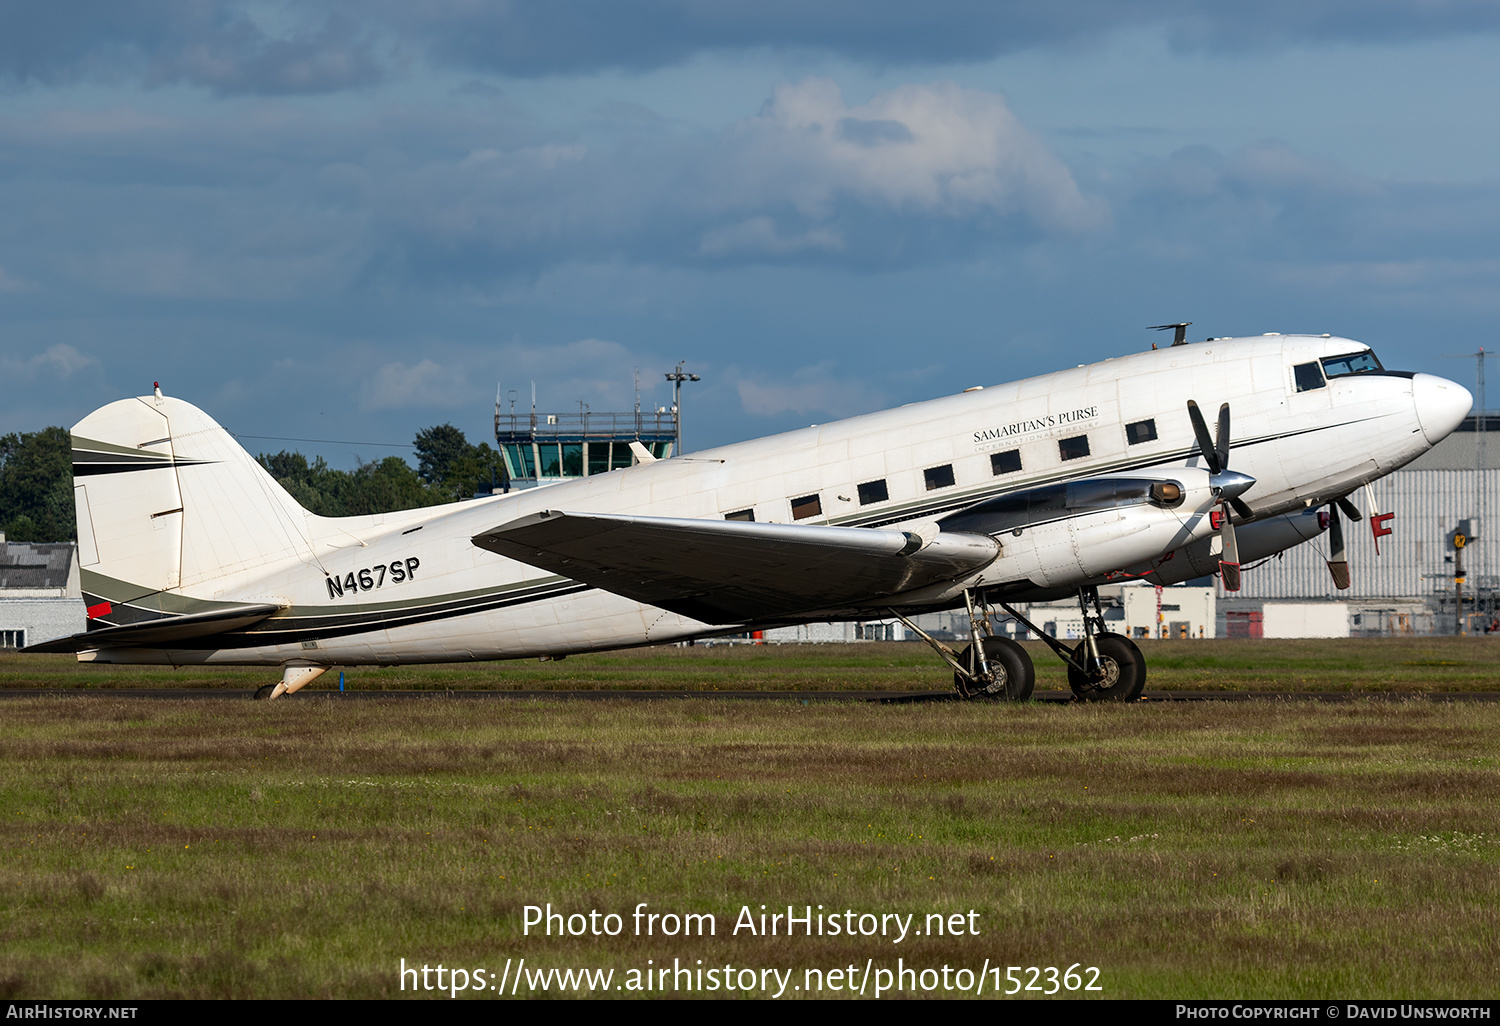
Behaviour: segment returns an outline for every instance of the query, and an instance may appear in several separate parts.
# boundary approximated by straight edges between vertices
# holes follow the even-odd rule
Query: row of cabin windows
[[[1019,472],[1023,469],[1020,449],[1014,449],[990,454],[992,475],[997,476]],[[857,484],[858,502],[863,506],[889,501],[889,491],[885,478]],[[927,492],[954,486],[956,480],[952,463],[923,470]],[[1126,424],[1127,444],[1134,445],[1156,440],[1157,434],[1154,418]],[[1059,454],[1062,461],[1090,456],[1090,448],[1087,434],[1059,440]],[[822,514],[820,496],[815,494],[790,500],[793,520],[808,519]],[[753,508],[725,514],[725,520],[754,521]]]

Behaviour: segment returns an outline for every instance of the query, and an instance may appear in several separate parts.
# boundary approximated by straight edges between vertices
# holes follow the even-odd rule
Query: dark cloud
[[[510,75],[568,74],[611,68],[644,70],[681,62],[700,52],[790,48],[835,54],[861,61],[900,65],[982,61],[1021,50],[1087,44],[1124,29],[1162,30],[1183,49],[1236,50],[1312,43],[1393,41],[1500,29],[1500,10],[1488,0],[1270,0],[1249,5],[1185,0],[999,0],[934,0],[916,5],[895,0],[761,0],[752,4],[728,4],[713,0],[642,0],[624,5],[613,0],[515,0],[506,4],[476,5],[465,0],[433,0],[387,7],[389,23],[422,42],[437,61]]]
[[[758,110],[715,132],[671,122],[624,101],[600,107],[568,131],[540,127],[489,86],[442,91],[437,101],[380,106],[264,101],[157,105],[136,91],[96,110],[62,105],[0,121],[0,373],[23,383],[24,403],[0,411],[0,430],[71,422],[92,406],[162,381],[245,430],[312,437],[404,440],[416,429],[471,409],[478,439],[495,379],[524,392],[536,377],[553,409],[581,400],[628,409],[631,372],[690,358],[706,375],[691,424],[699,445],[1071,365],[1151,343],[1140,327],[1184,318],[1208,334],[1278,330],[1334,331],[1368,339],[1392,365],[1417,367],[1436,333],[1478,338],[1500,313],[1494,253],[1500,250],[1500,187],[1372,178],[1273,141],[1231,150],[1196,147],[1080,179],[993,94],[943,83],[901,86],[851,104],[830,81],[786,83]],[[912,365],[945,365],[960,378],[907,379]]]
[[[884,65],[940,64],[983,61],[1023,50],[1089,45],[1125,29],[1161,32],[1179,49],[1214,52],[1275,49],[1306,44],[1393,42],[1500,30],[1500,8],[1489,0],[1267,0],[1254,4],[1153,0],[1002,0],[933,0],[919,5],[893,0],[772,0],[735,4],[712,0],[520,0],[484,4],[465,0],[308,0],[254,4],[239,0],[10,0],[0,34],[0,75],[14,82],[139,81],[149,84],[186,83],[228,94],[286,94],[336,91],[373,85],[420,58],[437,67],[513,76],[591,73],[608,68],[641,71],[678,64],[704,52],[803,51]]]
[[[251,18],[251,5],[227,0],[84,0],[63,4],[39,0],[13,0],[6,4],[0,37],[0,76],[13,82],[60,85],[82,82],[138,82],[150,85],[186,83],[226,94],[296,94],[328,92],[374,84],[388,73],[388,61],[377,49],[373,29],[350,14],[309,6],[285,5],[278,10],[280,23],[271,31]]]

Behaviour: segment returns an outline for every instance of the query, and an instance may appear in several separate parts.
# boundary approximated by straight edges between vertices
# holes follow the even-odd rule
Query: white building
[[[840,643],[862,641],[908,641],[908,633],[904,625],[895,619],[854,622],[804,624],[772,629],[762,632],[764,641],[771,643]]]
[[[86,628],[86,612],[81,594],[79,570],[75,543],[8,543],[0,533],[0,648],[13,649],[80,632]]]

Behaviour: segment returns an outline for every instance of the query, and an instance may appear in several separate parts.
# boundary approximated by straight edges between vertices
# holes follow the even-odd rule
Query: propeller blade
[[[1215,450],[1220,470],[1227,470],[1229,465],[1230,433],[1230,406],[1226,403],[1221,405],[1218,417]]]
[[[1220,531],[1222,546],[1220,565],[1221,578],[1225,589],[1229,591],[1239,591],[1241,586],[1241,572],[1235,532],[1228,510],[1222,508]]]
[[[1248,521],[1254,518],[1254,511],[1244,502],[1238,498],[1233,498],[1228,501],[1232,507],[1242,520]]]
[[[1337,589],[1345,590],[1351,587],[1351,576],[1347,560],[1341,520],[1339,514],[1339,505],[1336,503],[1329,506],[1329,533],[1331,558],[1326,562]]]
[[[1200,410],[1195,401],[1189,400],[1187,404],[1188,413],[1191,420],[1198,445],[1211,474],[1217,474],[1223,469],[1219,462],[1217,453]]]
[[[1336,500],[1337,507],[1343,511],[1349,518],[1353,522],[1360,522],[1363,518],[1357,507],[1346,497]]]

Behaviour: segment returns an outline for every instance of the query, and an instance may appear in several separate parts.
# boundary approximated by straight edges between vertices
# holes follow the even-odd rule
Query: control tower
[[[653,457],[660,459],[672,456],[679,425],[677,407],[660,407],[653,411],[593,413],[582,403],[578,412],[558,413],[538,413],[534,401],[529,411],[517,412],[512,398],[509,411],[503,409],[497,395],[495,414],[495,436],[506,463],[512,488],[534,488],[631,466],[638,460],[630,445],[637,442]]]

